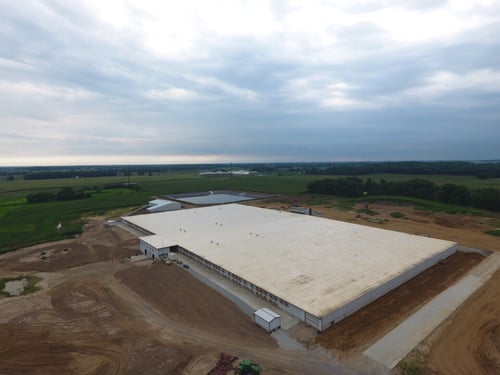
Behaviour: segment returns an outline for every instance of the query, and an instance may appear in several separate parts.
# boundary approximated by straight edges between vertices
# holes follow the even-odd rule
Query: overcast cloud
[[[73,0],[20,1],[0,0],[0,165],[304,161],[476,159],[500,159],[500,2],[495,0],[409,1],[214,1],[107,1]]]

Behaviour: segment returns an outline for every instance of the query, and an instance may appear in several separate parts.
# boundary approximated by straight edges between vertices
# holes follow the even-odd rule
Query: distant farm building
[[[166,197],[174,200],[197,205],[206,205],[223,204],[239,202],[251,200],[268,198],[273,195],[263,193],[228,190],[213,190],[215,191],[197,192],[191,193],[173,194]]]
[[[156,200],[151,200],[148,205],[147,212],[151,213],[156,212],[170,211],[177,210],[181,208],[181,204],[177,202],[172,201],[163,199],[154,199]]]
[[[124,221],[148,234],[141,238],[141,250],[148,256],[160,257],[172,251],[178,252],[218,274],[227,278],[241,287],[265,299],[277,307],[321,331],[356,311],[455,252],[458,244],[452,242],[321,218],[236,204],[221,205],[154,214],[125,217]]]

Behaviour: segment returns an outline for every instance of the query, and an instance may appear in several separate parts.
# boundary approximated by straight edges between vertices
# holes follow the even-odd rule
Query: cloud
[[[497,158],[500,138],[498,96],[500,81],[499,59],[500,5],[494,0],[430,1],[308,1],[224,0],[216,2],[189,0],[179,2],[146,0],[142,2],[82,0],[29,0],[3,3],[0,26],[0,160],[29,160],[37,163],[41,155],[52,155],[53,160],[111,160],[113,153],[117,162],[136,157],[154,160],[243,160],[312,160],[458,158]]]
[[[75,88],[65,87],[43,84],[36,84],[28,82],[18,82],[0,81],[0,93],[3,93],[9,96],[18,96],[36,100],[50,99],[69,100],[79,100],[93,98],[96,94],[85,89],[81,88]]]
[[[223,81],[219,79],[213,77],[193,76],[188,76],[187,79],[202,87],[207,88],[214,88],[223,93],[228,95],[237,97],[241,99],[248,100],[257,100],[258,94],[254,91],[249,89],[243,88],[237,86]]]
[[[424,85],[419,87],[407,89],[403,94],[422,98],[429,98],[433,99],[438,96],[443,96],[451,92],[462,92],[467,91],[478,92],[500,92],[500,70],[481,69],[459,74],[448,71],[440,71],[433,74],[425,80]]]
[[[153,89],[146,92],[146,96],[153,99],[158,99],[163,100],[163,99],[175,101],[191,101],[198,100],[202,98],[199,94],[193,91],[182,88],[172,87],[164,89]]]
[[[338,82],[327,76],[319,75],[313,75],[294,79],[288,82],[285,90],[291,100],[311,102],[320,107],[331,110],[346,110],[361,109],[376,108],[377,104],[356,97],[356,93],[360,88],[346,82]]]

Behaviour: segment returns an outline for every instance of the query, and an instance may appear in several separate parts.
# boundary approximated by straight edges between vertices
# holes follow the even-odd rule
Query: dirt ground
[[[439,333],[438,337],[431,343],[431,348],[427,366],[427,374],[500,374],[500,270],[498,270],[487,283],[480,288],[467,302],[465,306],[454,313]]]
[[[0,299],[0,374],[168,374],[191,375],[206,374],[216,363],[221,352],[226,352],[241,358],[250,358],[260,363],[264,374],[284,375],[354,373],[335,370],[342,366],[329,358],[317,357],[309,352],[292,353],[281,350],[270,336],[260,329],[230,301],[203,284],[178,265],[151,264],[150,260],[134,263],[122,262],[122,257],[138,254],[137,241],[134,236],[118,227],[106,227],[103,221],[93,221],[81,238],[32,247],[0,256],[0,277],[33,273],[43,278],[41,291],[25,296]]]
[[[447,258],[445,262],[439,263],[423,272],[360,310],[321,333],[317,338],[317,342],[323,346],[332,349],[338,355],[343,355],[353,350],[361,351],[387,333],[432,298],[453,284],[469,270],[483,260],[484,256],[474,253],[463,253],[459,252]]]
[[[15,271],[31,271],[52,272],[102,261],[117,261],[124,257],[138,254],[138,248],[139,242],[136,236],[118,227],[107,227],[103,220],[95,219],[85,225],[84,232],[79,238],[43,244],[5,254],[0,257],[0,269]]]
[[[217,292],[191,276],[188,272],[174,264],[155,263],[151,266],[131,267],[118,272],[115,276],[126,286],[140,295],[170,319],[187,324],[192,328],[203,330],[216,334],[222,334],[225,338],[239,343],[244,346],[277,347],[276,342],[263,330],[255,330],[255,325],[247,316],[243,315],[240,309],[228,299],[224,298]]]
[[[0,277],[34,274],[42,277],[42,290],[32,295],[0,299],[0,374],[175,374],[192,375],[205,374],[215,365],[221,351],[243,358],[252,358],[262,366],[264,374],[290,375],[307,374],[349,374],[372,373],[373,369],[362,367],[350,371],[333,357],[317,351],[286,351],[278,348],[274,340],[260,330],[231,302],[203,284],[177,265],[150,264],[150,261],[123,263],[122,258],[137,254],[138,242],[135,236],[119,227],[106,227],[102,217],[90,221],[80,238],[35,246],[0,256]],[[429,361],[432,374],[465,373],[486,373],[498,369],[499,347],[500,277],[498,271],[494,278],[459,309],[450,322],[435,339]],[[397,319],[408,314],[439,289],[451,284],[468,268],[480,261],[481,256],[458,254],[443,264],[436,266],[431,275],[424,273],[405,289],[397,290],[386,300],[377,301],[320,336],[317,341],[343,352],[358,351],[393,326]],[[410,206],[394,206],[381,202],[368,207],[375,215],[349,211],[339,211],[328,205],[312,207],[325,217],[452,240],[468,246],[500,251],[500,240],[483,232],[498,225],[497,219],[416,211]],[[291,201],[260,202],[254,204],[277,208],[295,204]],[[394,219],[390,212],[401,212],[405,217]],[[472,372],[459,372],[461,360],[464,368]],[[367,209],[361,205],[355,209]]]

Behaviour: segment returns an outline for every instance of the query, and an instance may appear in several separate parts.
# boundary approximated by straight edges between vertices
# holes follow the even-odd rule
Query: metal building
[[[281,326],[281,316],[269,309],[265,308],[257,309],[253,314],[253,319],[255,323],[270,333],[280,328]]]
[[[149,236],[141,239],[145,243],[172,248],[213,271],[227,278],[243,288],[261,297],[320,331],[339,321],[455,252],[458,244],[452,242],[316,217],[236,204],[223,205],[127,217],[123,220],[151,235],[155,233],[154,242]]]

